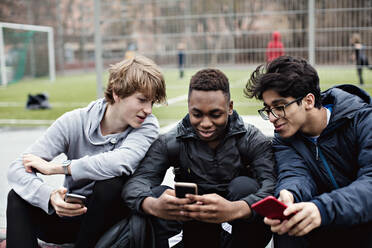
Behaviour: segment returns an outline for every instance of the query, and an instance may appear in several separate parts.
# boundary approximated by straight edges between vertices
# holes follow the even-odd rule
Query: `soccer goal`
[[[18,81],[26,76],[33,77],[37,77],[49,75],[50,81],[55,81],[55,60],[53,34],[53,28],[45,26],[30,25],[10,23],[0,22],[0,63],[1,85],[5,86],[10,83]]]

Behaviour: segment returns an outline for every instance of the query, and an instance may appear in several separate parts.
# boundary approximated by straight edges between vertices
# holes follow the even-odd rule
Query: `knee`
[[[228,187],[228,190],[227,199],[232,200],[238,200],[244,197],[256,192],[259,188],[257,181],[251,178],[245,176],[241,176],[233,179],[230,183]]]
[[[7,212],[8,212],[12,211],[17,213],[18,212],[22,209],[23,209],[29,204],[23,199],[12,189],[8,194],[7,203]]]
[[[95,195],[95,197],[102,198],[106,198],[112,196],[121,195],[121,192],[123,188],[124,184],[128,178],[127,176],[123,176],[121,177],[117,177],[105,180],[100,181],[96,181],[93,190],[93,195]]]

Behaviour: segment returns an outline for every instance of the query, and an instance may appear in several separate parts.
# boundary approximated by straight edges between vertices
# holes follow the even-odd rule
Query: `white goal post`
[[[49,77],[51,82],[55,81],[55,61],[54,46],[53,29],[52,27],[44,26],[32,25],[20,24],[12,23],[0,22],[0,55],[1,81],[3,86],[7,86],[8,82],[6,70],[6,62],[4,44],[4,28],[15,29],[30,31],[46,32],[48,39],[48,48],[49,70]]]

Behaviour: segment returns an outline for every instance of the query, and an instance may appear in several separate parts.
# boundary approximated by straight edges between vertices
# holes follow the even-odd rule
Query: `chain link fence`
[[[313,10],[309,4],[309,0],[235,0],[231,1],[221,0],[208,1],[178,0],[132,0],[110,1],[102,1],[102,23],[104,54],[105,60],[118,60],[128,51],[134,51],[153,58],[159,64],[173,66],[177,65],[177,55],[179,51],[180,44],[184,44],[184,52],[186,56],[186,66],[191,67],[197,66],[249,64],[263,63],[266,59],[267,45],[271,38],[273,31],[278,31],[281,35],[285,54],[302,57],[309,59],[310,52],[314,54],[314,62],[319,65],[344,65],[353,64],[352,58],[353,48],[350,39],[351,35],[356,32],[360,34],[368,56],[372,56],[372,1],[350,0],[331,0],[325,1],[315,0]],[[313,30],[309,25],[309,13],[313,13],[315,24]],[[310,36],[312,31],[314,35],[314,49],[309,48]],[[113,44],[120,44],[115,49]]]
[[[180,50],[185,54],[186,67],[194,67],[220,65],[254,65],[265,62],[268,43],[274,31],[279,31],[285,54],[303,57],[318,65],[354,65],[353,56],[353,47],[349,39],[354,32],[359,34],[368,57],[372,58],[372,0],[215,0],[100,0],[100,28],[102,36],[102,55],[105,66],[135,53],[140,53],[153,59],[162,66],[177,67]],[[94,34],[94,1],[76,0],[62,1],[40,0],[22,0],[18,1],[4,0],[0,5],[0,21],[50,26],[54,28],[57,70],[89,68],[94,68],[95,51]],[[35,61],[42,59],[36,56]]]

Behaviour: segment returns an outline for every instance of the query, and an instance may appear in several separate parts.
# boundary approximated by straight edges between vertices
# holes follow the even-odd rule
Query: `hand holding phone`
[[[292,217],[292,215],[286,217],[283,213],[287,206],[283,203],[278,200],[274,197],[273,196],[269,196],[255,203],[251,206],[253,210],[254,210],[259,214],[263,216],[267,217],[271,219],[275,219],[284,220],[288,219]]]
[[[86,197],[81,195],[70,193],[66,193],[65,198],[65,202],[70,203],[75,203],[83,205],[85,205],[86,201]]]
[[[176,197],[179,198],[185,198],[186,194],[192,194],[197,195],[198,193],[198,191],[197,184],[193,183],[180,182],[176,182],[175,185],[175,189]]]

